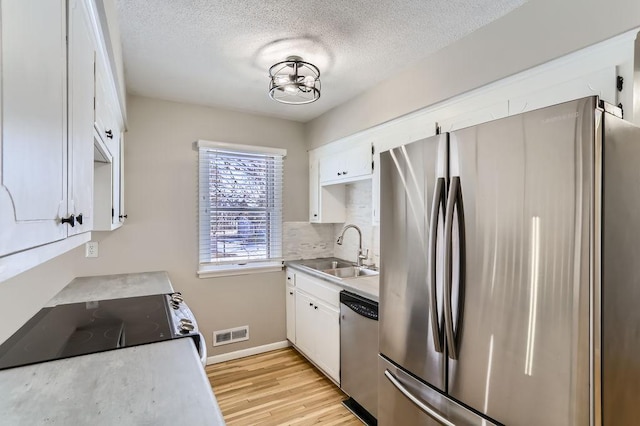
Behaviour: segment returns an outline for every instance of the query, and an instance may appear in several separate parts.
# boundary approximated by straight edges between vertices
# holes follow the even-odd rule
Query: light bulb
[[[284,86],[284,91],[289,94],[295,94],[298,92],[298,88],[296,85],[292,84],[286,84],[288,85]]]
[[[274,77],[274,81],[276,85],[280,86],[285,85],[291,82],[292,80],[291,75],[278,75]]]

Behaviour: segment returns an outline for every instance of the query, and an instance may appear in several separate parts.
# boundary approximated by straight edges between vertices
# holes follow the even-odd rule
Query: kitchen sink
[[[317,260],[303,261],[302,263],[303,265],[316,270],[321,271],[332,269],[353,267],[354,264],[346,261],[329,258],[330,259]]]
[[[339,278],[351,278],[363,276],[373,276],[378,275],[378,272],[373,270],[363,268],[363,269],[353,266],[343,267],[323,270],[321,272],[331,275],[335,276]]]
[[[376,270],[364,268],[358,268],[354,263],[337,258],[325,258],[321,259],[316,259],[300,261],[300,265],[310,268],[319,272],[339,278],[353,278],[367,276],[374,276],[379,274]]]
[[[319,261],[316,265],[315,269],[322,271],[336,269],[341,269],[353,267],[353,264],[349,262],[341,261]]]

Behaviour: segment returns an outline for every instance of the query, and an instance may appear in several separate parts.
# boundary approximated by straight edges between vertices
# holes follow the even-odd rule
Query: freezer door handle
[[[384,373],[385,377],[407,398],[412,402],[419,408],[428,415],[436,420],[446,426],[457,426],[451,422],[445,417],[438,412],[433,408],[426,404],[415,396],[407,389],[402,384],[387,368]]]
[[[444,191],[445,179],[441,177],[437,179],[435,187],[431,211],[431,217],[429,235],[428,257],[429,261],[429,273],[428,273],[430,292],[430,316],[435,352],[443,352],[444,331],[442,327],[442,318],[439,318],[438,311],[437,291],[436,272],[437,260],[436,256],[437,252],[437,233],[441,208],[444,209],[446,200]]]
[[[444,268],[444,305],[445,327],[448,352],[448,356],[454,360],[458,359],[458,344],[457,339],[459,331],[458,327],[461,322],[463,312],[464,300],[464,287],[465,273],[464,269],[465,261],[464,257],[465,253],[464,240],[464,221],[460,182],[460,176],[455,176],[451,178],[451,184],[447,204],[445,216],[445,236],[444,249],[445,253]],[[458,307],[456,315],[455,326],[454,325],[452,302],[453,282],[453,231],[454,211],[457,212],[456,217],[458,228],[458,249],[459,253],[458,272]]]

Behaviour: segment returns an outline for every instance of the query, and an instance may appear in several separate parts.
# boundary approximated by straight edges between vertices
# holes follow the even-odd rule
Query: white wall
[[[302,124],[285,120],[255,116],[241,113],[131,96],[128,102],[129,131],[125,136],[125,209],[128,219],[122,228],[110,233],[94,233],[94,239],[100,242],[98,259],[86,259],[81,247],[13,279],[0,283],[0,290],[16,298],[16,308],[9,308],[9,316],[15,315],[10,326],[0,325],[0,339],[12,333],[75,276],[97,275],[158,270],[167,270],[176,290],[181,291],[198,318],[200,328],[208,342],[208,349],[212,355],[285,340],[284,273],[280,272],[201,280],[195,276],[198,262],[197,217],[197,152],[192,149],[192,142],[199,139],[285,148],[284,221],[305,221],[308,213],[308,163]],[[212,331],[243,325],[250,325],[250,340],[213,349],[211,345]]]
[[[4,342],[10,336],[30,318],[37,312],[57,293],[69,282],[76,277],[75,267],[77,257],[74,250],[25,272],[11,279],[0,282],[0,292],[5,302],[3,308],[2,321],[0,321],[0,343]]]
[[[282,272],[220,278],[200,279],[195,276],[198,261],[197,214],[197,152],[192,149],[192,142],[198,139],[285,148],[287,152],[284,173],[284,221],[304,220],[307,216],[308,184],[308,163],[301,124],[284,120],[256,116],[229,111],[136,97],[130,97],[128,103],[129,132],[125,135],[125,211],[129,218],[121,229],[102,236],[98,263],[83,259],[80,275],[89,275],[152,270],[167,270],[176,289],[182,292],[198,319],[201,330],[208,340],[210,353],[215,354],[285,340],[284,297],[284,276]],[[213,331],[243,325],[250,325],[250,341],[213,348],[210,341]]]
[[[422,61],[338,107],[333,109],[307,124],[307,143],[311,149],[444,100],[564,55],[640,26],[640,3],[636,0],[530,0],[521,7],[453,44],[439,51]]]

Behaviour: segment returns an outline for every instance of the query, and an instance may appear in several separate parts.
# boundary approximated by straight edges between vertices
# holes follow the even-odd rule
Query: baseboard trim
[[[245,349],[227,353],[211,356],[207,358],[207,365],[210,365],[232,360],[242,358],[249,356],[284,348],[289,347],[290,345],[289,340],[284,340],[286,341],[276,342],[269,344]]]

